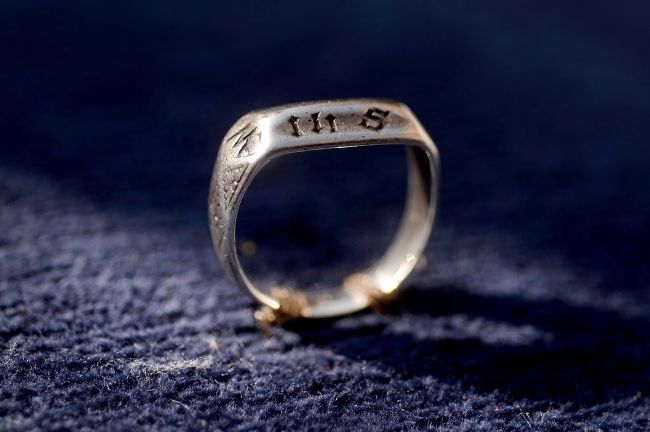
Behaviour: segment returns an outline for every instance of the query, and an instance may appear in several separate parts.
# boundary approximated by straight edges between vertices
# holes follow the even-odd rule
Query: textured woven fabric
[[[566,1],[554,7],[517,2],[404,4],[400,2],[259,3],[77,2],[11,2],[3,6],[0,23],[3,66],[0,75],[0,430],[151,430],[650,430],[650,267],[650,176],[650,86],[647,13],[640,5],[621,10],[591,2],[586,9]],[[443,174],[439,219],[423,266],[407,281],[401,300],[381,314],[368,312],[324,323],[294,324],[261,331],[252,318],[255,303],[225,276],[215,257],[207,228],[207,188],[218,141],[229,125],[247,110],[294,101],[355,96],[388,97],[407,102],[429,131],[441,150]],[[257,253],[249,262],[262,282],[284,277],[315,282],[342,269],[342,264],[375,254],[389,237],[401,205],[404,169],[401,151],[339,153],[280,161],[250,191],[242,217],[242,238],[258,241]],[[339,227],[333,218],[343,213],[347,219]]]

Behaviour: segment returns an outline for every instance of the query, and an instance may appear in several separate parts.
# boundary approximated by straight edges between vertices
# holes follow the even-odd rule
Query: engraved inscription
[[[311,117],[313,122],[313,126],[312,130],[317,133],[321,133],[319,132],[324,129],[320,121],[320,112],[315,113],[311,114]]]
[[[339,131],[336,123],[336,116],[332,115],[334,114],[329,114],[329,115],[324,118],[328,121],[330,127],[330,131],[331,133]]]
[[[322,112],[317,112],[309,114],[309,118],[292,115],[287,120],[293,130],[292,135],[296,137],[301,137],[313,133],[320,134],[327,130],[331,133],[336,133],[342,130],[354,130],[360,127],[374,131],[379,132],[387,126],[389,117],[392,112],[375,107],[371,107],[361,114],[341,114],[339,117],[329,112],[326,116],[322,117]],[[304,127],[311,120],[311,127],[308,129],[303,129],[300,124]],[[357,124],[359,117],[362,120]],[[399,120],[398,116],[395,120]]]
[[[252,123],[248,123],[242,128],[230,136],[228,139],[232,143],[232,147],[234,150],[234,156],[238,158],[251,155],[255,153],[255,147],[259,140],[260,132]]]
[[[291,125],[293,129],[293,135],[296,136],[302,136],[305,134],[304,133],[301,129],[298,123],[299,119],[298,117],[292,115],[288,120],[288,121]]]
[[[384,127],[386,119],[390,113],[389,111],[385,111],[377,108],[369,108],[363,116],[360,125],[368,129],[379,131]]]
[[[310,114],[313,125],[311,129],[314,133],[320,133],[326,128],[321,121],[320,114],[322,113],[318,112]],[[293,131],[293,135],[297,137],[304,136],[305,134],[300,126],[300,117],[293,115],[287,120],[291,124]],[[330,113],[325,118],[329,126],[329,132],[331,133],[338,132],[339,130],[336,120],[337,117]]]

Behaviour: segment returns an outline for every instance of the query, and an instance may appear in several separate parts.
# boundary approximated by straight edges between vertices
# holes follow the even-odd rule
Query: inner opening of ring
[[[322,303],[351,295],[343,287],[345,281],[352,275],[367,271],[384,256],[399,229],[407,193],[407,166],[404,146],[389,145],[306,152],[283,156],[272,161],[256,176],[245,195],[238,214],[236,238],[240,262],[249,279],[257,289],[277,299],[283,291],[303,294],[310,304]]]

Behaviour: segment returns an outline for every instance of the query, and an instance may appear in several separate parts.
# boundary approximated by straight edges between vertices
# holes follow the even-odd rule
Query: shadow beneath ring
[[[456,286],[407,289],[400,301],[383,315],[367,314],[338,321],[288,324],[287,328],[300,334],[303,343],[324,346],[351,359],[372,362],[395,372],[395,378],[430,376],[444,382],[483,392],[499,391],[512,397],[542,401],[573,402],[579,405],[608,401],[647,393],[650,389],[650,342],[646,336],[650,325],[650,316],[626,317],[617,312],[584,306],[573,306],[558,300],[531,300],[513,297],[497,297],[473,293]]]

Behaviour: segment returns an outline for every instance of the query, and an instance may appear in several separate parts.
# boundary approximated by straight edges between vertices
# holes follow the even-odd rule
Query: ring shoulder
[[[233,219],[237,213],[233,210],[237,207],[245,186],[251,177],[254,169],[255,163],[259,159],[260,151],[259,147],[262,135],[258,120],[248,114],[236,122],[223,138],[213,170],[209,194],[209,218],[211,232],[218,254],[223,260],[234,252],[229,250],[229,245],[226,239],[234,228]]]

